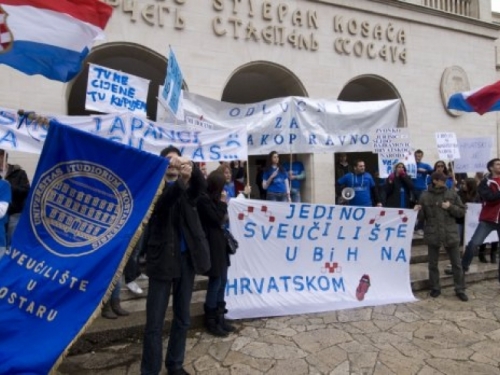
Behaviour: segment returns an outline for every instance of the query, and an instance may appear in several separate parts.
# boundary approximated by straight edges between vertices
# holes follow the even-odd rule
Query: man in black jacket
[[[141,368],[141,375],[157,375],[161,370],[162,352],[162,334],[169,297],[172,289],[173,305],[173,318],[165,363],[169,375],[177,375],[188,374],[183,368],[187,332],[190,325],[190,306],[195,274],[203,274],[210,269],[210,257],[208,244],[197,213],[197,199],[206,188],[206,182],[201,172],[191,161],[182,157],[178,149],[171,146],[162,151],[161,155],[170,159],[170,164],[166,174],[166,185],[155,206],[149,225],[149,234],[147,246],[147,259],[146,268],[149,279],[149,287],[146,306],[146,321]]]
[[[12,195],[12,201],[8,209],[7,247],[10,247],[11,239],[18,222],[30,189],[30,182],[24,169],[19,165],[8,164],[8,153],[0,149],[0,170],[5,179],[10,183]]]

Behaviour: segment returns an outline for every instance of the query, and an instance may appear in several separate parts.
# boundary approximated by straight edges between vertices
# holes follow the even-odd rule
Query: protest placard
[[[93,64],[89,64],[89,75],[87,83],[87,87],[85,109],[104,113],[125,112],[129,112],[146,116],[146,108],[148,89],[150,81],[146,79],[105,67]]]
[[[393,170],[394,165],[402,161],[405,165],[408,175],[415,177],[416,175],[416,162],[411,148],[409,132],[407,128],[381,128],[379,129],[375,129],[374,134],[372,134],[373,142],[373,152],[378,154],[378,161],[379,177],[384,178],[388,177]]]
[[[458,143],[460,155],[460,158],[455,160],[454,167],[455,172],[459,173],[482,172],[486,171],[486,164],[491,158],[491,154],[493,142],[492,137],[480,137],[476,138],[459,138]]]
[[[460,158],[460,152],[457,141],[456,134],[452,132],[436,132],[435,135],[436,141],[439,157],[442,160],[455,160]]]
[[[289,204],[241,199],[232,199],[229,204],[230,227],[240,246],[237,253],[232,257],[226,289],[229,318],[249,318],[309,313],[411,301],[415,300],[411,290],[409,269],[411,254],[411,245],[416,213],[412,210],[307,204]]]

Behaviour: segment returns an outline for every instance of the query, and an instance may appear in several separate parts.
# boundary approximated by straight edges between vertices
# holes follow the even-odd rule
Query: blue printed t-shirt
[[[414,190],[421,191],[427,190],[427,183],[428,175],[429,175],[433,172],[433,168],[428,164],[420,162],[418,162],[417,164],[416,162],[417,168],[417,176],[416,178],[412,178],[412,181],[414,186]],[[425,172],[419,172],[418,169],[424,169],[427,171]]]
[[[11,202],[11,188],[9,183],[5,180],[0,180],[0,202],[6,202],[10,204]],[[6,224],[8,220],[8,216],[7,214],[1,219],[0,220],[0,247],[6,247],[6,237],[5,224]]]
[[[358,206],[369,207],[373,206],[371,194],[371,190],[375,185],[374,181],[371,175],[367,172],[360,174],[349,173],[338,179],[338,185],[345,186],[353,188],[355,192],[354,198],[349,201],[349,205],[354,206]]]
[[[284,171],[280,171],[272,181],[267,188],[267,192],[278,193],[286,193],[287,190],[286,185],[288,178],[288,174]],[[271,167],[264,171],[263,176],[263,181],[267,181],[277,168]]]
[[[304,167],[301,161],[295,161],[293,162],[292,163],[292,170],[293,176],[297,176],[303,174],[304,172]],[[292,188],[300,190],[301,180],[296,179],[292,179],[294,180],[291,180],[291,186]],[[288,173],[290,170],[290,163],[286,161],[283,165],[283,167]]]

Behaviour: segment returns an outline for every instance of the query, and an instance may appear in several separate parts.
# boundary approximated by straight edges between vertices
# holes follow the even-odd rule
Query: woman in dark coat
[[[224,318],[225,308],[226,304],[224,300],[228,268],[230,263],[226,239],[224,233],[224,227],[228,222],[226,195],[224,188],[226,180],[224,174],[219,171],[212,171],[207,178],[207,193],[202,195],[198,201],[198,210],[201,222],[209,244],[210,252],[211,268],[206,274],[209,278],[205,303],[205,324],[208,332],[216,336],[223,337],[227,336],[229,332],[233,332],[236,329],[226,322]]]
[[[413,191],[413,184],[411,179],[406,172],[406,168],[403,163],[397,163],[394,167],[393,172],[389,176],[385,185],[386,191],[386,207],[399,208],[410,208],[412,191]]]

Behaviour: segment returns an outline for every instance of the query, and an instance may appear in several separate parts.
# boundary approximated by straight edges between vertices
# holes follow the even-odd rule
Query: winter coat
[[[456,222],[456,218],[464,217],[465,211],[465,207],[456,192],[445,187],[438,188],[431,186],[428,191],[423,192],[420,198],[419,203],[422,207],[419,213],[419,220],[425,220],[424,235],[424,242],[429,245],[438,246],[442,245],[447,246],[458,246],[460,242],[460,238]],[[446,201],[449,201],[451,206],[447,209],[442,209],[441,204]]]
[[[12,192],[12,201],[8,209],[8,215],[19,213],[21,213],[24,207],[25,202],[29,193],[30,187],[30,183],[26,173],[19,165],[13,165],[9,164],[7,172],[5,179],[10,183]]]
[[[385,206],[395,208],[410,208],[412,192],[413,190],[413,183],[411,179],[408,175],[398,176],[391,174],[387,180],[385,185],[386,193],[386,202]]]
[[[498,223],[500,214],[500,187],[499,183],[489,176],[482,179],[478,187],[478,192],[480,197],[482,201],[482,207],[479,218],[479,221],[482,221]]]
[[[181,228],[185,241],[190,261],[197,274],[204,274],[210,267],[210,255],[207,241],[197,211],[197,201],[202,192],[206,190],[206,181],[198,167],[194,167],[188,187],[180,179],[172,183],[166,185],[156,204],[149,223],[149,235],[147,245],[146,271],[150,278],[166,281],[181,276],[181,265],[180,261],[181,253]]]
[[[206,194],[203,194],[198,201],[198,210],[201,222],[209,244],[210,251],[211,269],[205,274],[210,277],[220,277],[223,270],[229,266],[229,258],[227,250],[227,242],[224,233],[223,226],[228,222],[227,211],[227,204],[219,200],[216,202]]]

